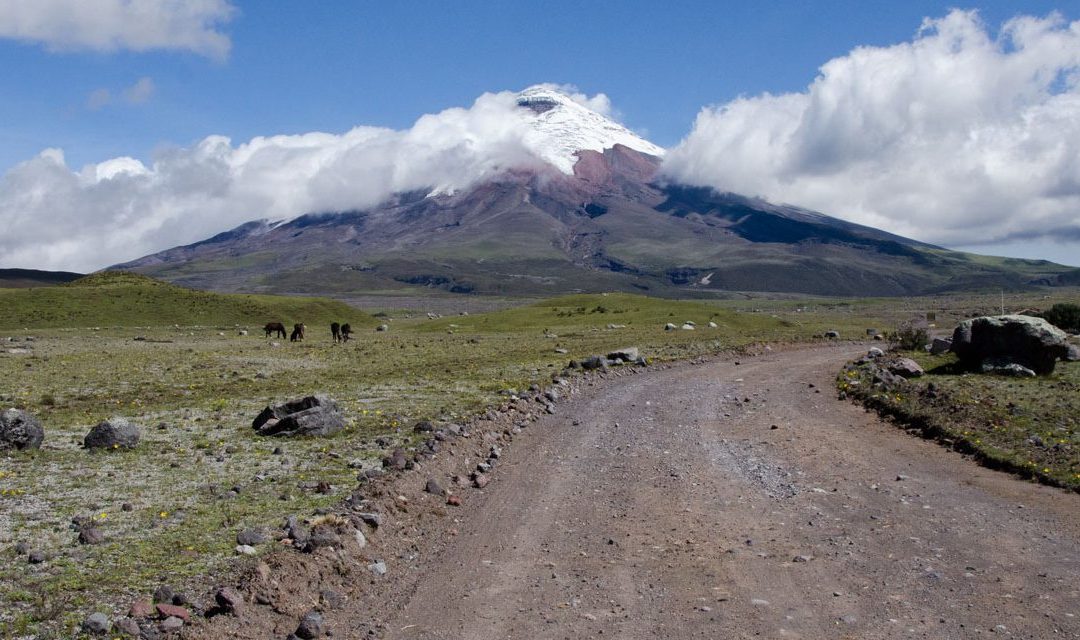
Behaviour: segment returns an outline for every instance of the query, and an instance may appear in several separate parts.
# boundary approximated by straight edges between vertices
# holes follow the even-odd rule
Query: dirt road
[[[389,621],[388,637],[433,639],[548,638],[963,638],[991,632],[1025,638],[1080,637],[1080,496],[1036,485],[981,468],[958,455],[913,437],[836,398],[829,383],[849,352],[829,349],[777,353],[735,364],[729,361],[650,372],[576,401],[529,429],[528,437],[518,441],[476,510],[463,519],[460,533],[401,612]]]
[[[779,352],[749,359],[659,368],[585,390],[517,436],[485,489],[465,492],[466,505],[422,529],[426,539],[439,541],[434,553],[421,541],[390,564],[405,583],[384,596],[366,584],[351,608],[326,614],[335,637],[440,640],[572,638],[970,638],[975,637],[1080,638],[1080,495],[1040,486],[980,467],[960,455],[911,436],[835,396],[831,381],[843,362],[861,351],[852,346]]]

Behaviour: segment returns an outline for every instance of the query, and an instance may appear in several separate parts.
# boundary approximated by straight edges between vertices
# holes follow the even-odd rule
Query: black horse
[[[338,322],[333,322],[330,326],[331,331],[334,342],[337,343],[341,341],[341,326]]]
[[[277,333],[279,338],[286,338],[286,328],[281,322],[270,322],[265,325],[264,330],[267,338],[271,337],[272,334]]]
[[[304,332],[306,328],[303,323],[294,324],[294,328],[290,337],[290,341],[293,342],[304,341]]]
[[[346,342],[350,339],[352,331],[349,323],[344,323],[340,328],[340,334],[342,342]]]

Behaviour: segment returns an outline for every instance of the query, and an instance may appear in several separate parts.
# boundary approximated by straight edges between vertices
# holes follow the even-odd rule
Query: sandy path
[[[844,361],[858,352],[849,347],[782,352],[735,363],[730,360],[652,370],[577,396],[517,437],[487,489],[473,493],[453,524],[457,535],[425,563],[414,589],[386,604],[383,637],[417,639],[584,638],[967,638],[989,633],[1022,638],[1080,638],[1080,496],[1028,483],[978,466],[959,455],[913,437],[846,402],[836,400],[830,381]]]

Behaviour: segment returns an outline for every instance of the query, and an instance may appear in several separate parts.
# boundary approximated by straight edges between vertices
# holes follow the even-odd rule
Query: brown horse
[[[286,328],[281,322],[270,322],[265,325],[264,329],[267,339],[276,332],[281,339],[286,338]]]
[[[333,322],[330,327],[331,329],[332,337],[335,343],[341,342],[341,327],[338,322]]]
[[[304,332],[306,328],[303,323],[294,324],[294,328],[291,334],[290,339],[291,342],[304,341]]]

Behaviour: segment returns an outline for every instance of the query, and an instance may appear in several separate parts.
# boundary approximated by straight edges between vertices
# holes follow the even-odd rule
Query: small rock
[[[179,631],[184,625],[184,619],[176,616],[169,616],[160,625],[161,630],[168,633]]]
[[[99,544],[105,541],[104,533],[98,528],[92,525],[82,526],[79,530],[78,543],[85,545],[94,545]]]
[[[95,635],[103,635],[108,633],[111,629],[111,625],[107,616],[102,613],[93,613],[86,618],[82,624],[82,628],[89,633]]]
[[[46,558],[45,554],[41,551],[33,550],[28,555],[28,562],[31,564],[40,564],[45,562]]]
[[[177,605],[162,603],[158,603],[155,608],[159,615],[164,618],[174,617],[186,622],[190,617],[190,612],[185,608]]]
[[[256,555],[257,551],[255,548],[249,545],[237,545],[234,550],[239,555],[244,555],[251,556]]]
[[[460,497],[452,494],[447,497],[446,504],[450,506],[461,506],[462,502]]]
[[[171,587],[167,585],[160,585],[155,591],[153,597],[155,602],[164,603],[171,603],[175,594],[175,593]]]
[[[382,523],[382,519],[381,514],[377,513],[362,512],[355,515],[369,526],[377,529]]]
[[[155,611],[153,604],[149,601],[144,599],[134,601],[129,610],[129,616],[133,618],[147,618],[153,615]]]
[[[882,358],[885,354],[883,350],[877,347],[872,347],[868,352],[868,356],[872,358]]]
[[[812,557],[808,555],[796,555],[792,560],[792,562],[799,563],[806,563],[811,561]]]
[[[83,446],[88,449],[133,449],[138,445],[141,435],[141,430],[139,426],[124,418],[113,418],[101,422],[91,429],[84,438]]]
[[[368,565],[369,570],[376,575],[381,576],[385,575],[388,571],[386,564],[382,561],[377,561],[373,563]]]
[[[143,634],[136,620],[129,618],[122,618],[115,621],[113,627],[116,632],[130,638],[138,638]]]
[[[348,599],[346,596],[336,591],[329,589],[327,589],[320,592],[320,599],[324,606],[329,609],[340,609],[346,606]]]
[[[488,485],[490,481],[489,477],[483,473],[475,472],[473,475],[473,483],[476,488],[482,489]]]
[[[250,528],[239,531],[236,538],[238,545],[245,546],[253,546],[265,543],[269,540],[269,536],[265,529],[259,528]]]
[[[230,587],[224,587],[215,592],[214,597],[217,606],[224,612],[235,615],[242,613],[244,606],[244,600],[238,591]]]
[[[44,438],[44,430],[37,418],[27,412],[17,409],[9,409],[0,413],[0,450],[14,449],[21,450],[39,448]]]
[[[426,483],[425,487],[425,491],[430,494],[437,495],[443,495],[444,491],[443,487],[433,478],[429,478]]]

